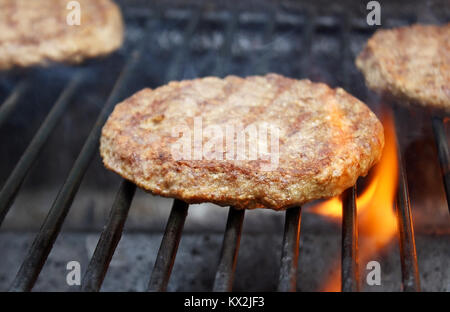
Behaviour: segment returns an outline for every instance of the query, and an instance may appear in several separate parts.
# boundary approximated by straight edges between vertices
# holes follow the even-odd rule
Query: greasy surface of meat
[[[386,30],[378,30],[369,41],[356,60],[357,67],[364,73],[368,87],[382,93],[388,94],[416,104],[450,110],[450,23],[442,26],[422,25],[416,25]]]
[[[211,202],[224,206],[229,205],[248,209],[262,207],[274,209],[283,209],[315,199],[334,196],[356,183],[358,177],[365,174],[379,160],[384,143],[383,126],[366,105],[339,88],[333,89],[322,83],[291,79],[275,74],[242,78],[230,76],[223,79],[212,77],[170,83],[154,90],[144,89],[117,105],[103,128],[100,145],[100,152],[106,167],[154,194],[181,199],[189,203]],[[186,142],[195,147],[195,137],[203,128],[201,145],[204,149],[201,157],[196,156],[194,150],[187,154],[193,158],[179,158],[173,149],[187,130],[192,130]],[[222,139],[206,129],[210,126],[220,127],[228,135],[226,128],[247,129],[264,124],[270,126],[267,136],[258,132],[258,138],[254,143],[249,132],[238,130]],[[267,157],[250,158],[250,149],[258,147],[265,137],[272,167]],[[238,157],[239,134],[245,133],[246,147],[247,157]],[[205,149],[217,153],[222,159],[209,157]],[[271,140],[277,137],[275,129],[279,129],[278,140]]]
[[[81,16],[80,25],[68,26],[67,17],[75,9],[67,10],[68,1],[42,0],[0,0],[0,69],[9,69],[16,66],[22,67],[47,63],[51,61],[77,63],[87,58],[107,54],[121,46],[123,39],[123,22],[119,7],[110,0],[79,0]]]

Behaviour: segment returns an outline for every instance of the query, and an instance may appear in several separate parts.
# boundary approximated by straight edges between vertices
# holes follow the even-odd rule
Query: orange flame
[[[374,256],[376,252],[388,244],[393,239],[397,232],[397,221],[393,206],[396,194],[398,177],[398,164],[396,143],[396,139],[393,120],[391,115],[385,114],[383,121],[385,133],[385,145],[381,159],[379,163],[374,169],[373,177],[369,184],[360,196],[356,199],[358,218],[359,236],[364,239],[359,241],[359,262],[362,267]],[[334,218],[337,222],[342,216],[342,203],[340,197],[334,197],[312,208],[312,212]],[[340,291],[340,270],[336,269],[322,290],[327,291]],[[338,268],[341,266],[336,264]]]

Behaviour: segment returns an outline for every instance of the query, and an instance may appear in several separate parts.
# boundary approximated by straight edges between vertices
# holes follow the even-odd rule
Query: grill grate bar
[[[126,180],[123,180],[118,191],[106,226],[102,233],[99,241],[90,262],[86,273],[83,279],[81,290],[84,291],[99,291],[111,260],[117,246],[117,245],[121,238],[124,225],[127,218],[129,209],[136,190],[136,185]]]
[[[412,222],[412,217],[407,183],[401,156],[399,156],[399,181],[396,207],[398,223],[400,243],[401,266],[402,272],[402,283],[404,291],[420,291],[420,281],[418,267],[414,233]]]
[[[4,185],[0,193],[0,225],[1,225],[13,202],[16,195],[20,188],[25,177],[42,149],[48,138],[57,124],[60,118],[65,111],[74,93],[82,81],[83,73],[78,72],[63,91],[30,143]]]
[[[440,117],[434,116],[432,118],[432,125],[439,157],[441,170],[445,189],[448,207],[450,212],[450,159],[446,137],[444,128],[443,121]]]
[[[45,220],[11,286],[10,291],[30,291],[34,284],[50,252],[72,203],[74,197],[81,183],[81,181],[97,148],[102,127],[113,108],[118,101],[124,85],[139,62],[142,52],[141,49],[134,51],[121,73],[106,103],[99,116],[69,174],[65,182],[57,196]]]
[[[359,282],[358,259],[358,225],[357,220],[356,197],[356,186],[348,189],[343,193],[342,198],[343,217],[342,218],[342,246],[341,261],[342,265],[341,274],[341,288],[343,292],[359,291]]]
[[[282,292],[291,291],[296,291],[299,248],[301,216],[301,206],[286,209],[285,216],[285,224],[283,241],[282,246],[282,250],[278,289],[277,290]]]
[[[12,92],[3,103],[0,107],[0,127],[12,112],[13,110],[16,106],[19,101],[20,97],[25,93],[29,86],[29,82],[28,80],[24,80],[17,84]]]
[[[420,291],[420,280],[418,266],[412,218],[407,181],[402,152],[397,136],[395,137],[398,153],[398,185],[396,205],[399,238],[402,280],[403,291],[409,292],[414,291]],[[397,120],[400,120],[400,109],[397,105],[394,110],[394,118],[396,133],[400,133]]]
[[[165,291],[167,287],[175,259],[183,228],[188,212],[188,204],[175,198],[172,208],[166,227],[165,231],[158,253],[157,257],[148,286],[148,291]]]
[[[243,222],[245,214],[245,209],[238,210],[233,207],[230,207],[225,231],[219,263],[213,287],[213,291],[220,292],[231,291],[233,282],[239,248]]]

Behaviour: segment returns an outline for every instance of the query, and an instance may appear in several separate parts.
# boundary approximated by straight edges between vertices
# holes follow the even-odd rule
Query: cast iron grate
[[[10,291],[31,291],[50,252],[90,163],[97,150],[102,127],[116,103],[130,92],[125,86],[144,61],[146,40],[131,52],[107,100],[53,204],[11,286]],[[301,38],[302,46],[299,56],[298,76],[307,76],[311,69],[312,44],[315,32],[320,28],[339,39],[340,52],[339,73],[342,78],[341,85],[347,89],[352,88],[349,67],[352,61],[349,42],[352,29],[368,33],[375,31],[367,26],[353,23],[348,16],[342,15],[321,17],[307,12],[291,12],[288,17],[273,13],[262,12],[255,21],[264,25],[262,32],[263,44],[270,46],[256,57],[255,72],[260,73],[270,72],[271,50],[275,45],[272,37],[279,30],[302,27]],[[2,223],[22,183],[59,119],[64,113],[68,103],[83,80],[85,72],[80,69],[70,80],[13,170],[0,193],[0,223]],[[81,291],[99,291],[122,232],[136,188],[131,182],[123,180],[117,193],[108,221],[103,230],[82,282]],[[408,190],[402,158],[399,151],[399,184],[396,208],[398,219],[403,291],[420,291],[420,285]],[[182,201],[174,200],[172,208],[148,286],[148,291],[165,291],[170,277],[189,207]],[[356,186],[343,193],[342,244],[342,291],[358,291],[357,239]],[[285,226],[281,255],[278,291],[296,291],[301,217],[301,206],[285,210]],[[225,231],[220,259],[213,287],[213,291],[231,291],[245,212],[230,207]],[[188,61],[188,51],[192,48],[191,39],[199,29],[199,25],[206,17],[202,10],[188,9],[187,14],[175,17],[184,19],[183,36],[161,83],[182,78],[182,65]],[[239,29],[239,21],[246,13],[236,11],[220,14],[220,22],[225,23],[223,41],[209,74],[223,76],[229,72],[236,36]],[[433,124],[447,197],[450,193],[449,154],[441,118],[433,117]],[[15,88],[0,108],[0,124],[7,118],[30,82],[24,79]],[[155,35],[161,22],[172,18],[168,12],[153,12],[146,24],[146,34],[150,37]]]

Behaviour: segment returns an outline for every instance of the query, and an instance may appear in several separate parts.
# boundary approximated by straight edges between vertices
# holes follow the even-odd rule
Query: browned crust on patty
[[[9,69],[16,66],[22,67],[53,62],[64,62],[77,63],[87,58],[108,54],[121,46],[123,41],[123,23],[120,10],[117,5],[110,0],[78,0],[81,8],[81,24],[77,26],[69,26],[66,20],[68,15],[71,11],[66,8],[69,1],[41,0],[0,0],[0,69]]]
[[[340,88],[332,89],[322,83],[291,79],[275,74],[242,78],[230,76],[223,79],[212,77],[181,81],[175,81],[154,90],[144,89],[117,105],[103,128],[100,145],[100,152],[106,167],[154,194],[181,199],[189,203],[211,202],[223,206],[231,205],[240,208],[249,208],[265,207],[280,210],[315,199],[337,195],[347,188],[355,184],[358,177],[367,174],[368,170],[379,160],[384,143],[383,126],[366,105]],[[262,160],[173,160],[170,146],[178,137],[172,137],[172,128],[183,123],[192,126],[194,118],[201,116],[204,129],[209,125],[251,125],[265,122],[280,129],[278,166],[272,171],[261,170]],[[229,151],[225,145],[224,154]]]
[[[443,109],[450,110],[450,23],[442,26],[422,25],[415,25],[385,30],[378,30],[369,41],[356,60],[356,65],[364,74],[367,86],[373,90],[407,100],[402,102],[406,104],[411,103]]]

